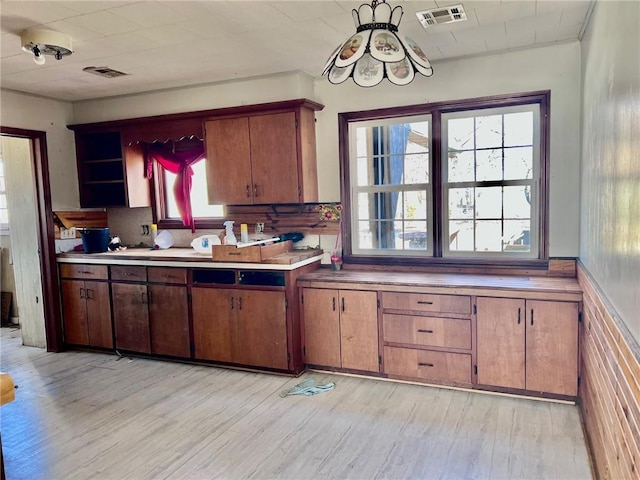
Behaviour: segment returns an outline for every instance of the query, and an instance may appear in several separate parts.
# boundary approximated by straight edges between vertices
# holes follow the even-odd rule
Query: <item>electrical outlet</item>
[[[141,225],[142,235],[145,236],[149,236],[150,234],[150,225],[146,224],[142,224],[144,225]]]
[[[60,238],[63,239],[75,239],[76,237],[76,227],[72,227],[68,229],[62,228],[60,230]]]

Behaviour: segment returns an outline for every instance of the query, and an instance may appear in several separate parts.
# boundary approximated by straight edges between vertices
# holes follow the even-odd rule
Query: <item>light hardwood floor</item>
[[[241,479],[417,478],[422,479],[589,479],[592,475],[576,406],[312,372],[296,378],[174,363],[93,353],[71,352],[56,354],[20,345],[19,332],[2,327],[0,370],[9,372],[18,386],[15,402],[0,407],[1,429],[7,479],[146,479],[150,478]],[[310,377],[322,383],[335,381],[335,390],[310,397],[296,396],[281,398],[278,393]]]

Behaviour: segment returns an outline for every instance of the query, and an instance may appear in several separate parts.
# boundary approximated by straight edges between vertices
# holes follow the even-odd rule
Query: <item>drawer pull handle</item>
[[[85,270],[81,271],[78,273],[85,274],[92,274],[92,272],[90,271],[83,271]]]
[[[423,367],[434,367],[434,364],[430,363],[418,363],[418,366]]]
[[[533,326],[534,324],[534,309],[531,309],[531,321],[530,325]]]
[[[250,186],[248,185],[246,185],[246,194],[247,198],[250,198],[251,197],[250,190]]]
[[[85,296],[84,289],[82,288],[79,289],[80,297],[81,299],[86,298]]]
[[[242,254],[239,252],[229,252],[228,255],[233,256],[239,256]]]
[[[241,310],[242,310],[242,297],[238,297],[238,309]]]
[[[433,330],[421,329],[417,329],[418,333],[433,333]]]
[[[345,301],[344,296],[341,300],[341,308],[342,312],[345,312]]]
[[[333,302],[333,311],[337,310],[336,309],[336,298],[334,297],[332,298]]]
[[[125,272],[124,271],[123,276],[129,276],[133,275],[133,274],[129,272]]]
[[[434,302],[426,301],[417,301],[417,304],[426,305],[432,305],[433,303]]]
[[[521,308],[518,308],[518,312],[517,323],[520,324],[521,322]]]

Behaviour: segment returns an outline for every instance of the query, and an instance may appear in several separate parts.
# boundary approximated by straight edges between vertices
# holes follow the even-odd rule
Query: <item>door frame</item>
[[[30,139],[32,150],[32,156],[35,178],[36,203],[38,223],[37,227],[38,237],[39,258],[43,298],[43,305],[47,351],[58,352],[63,350],[62,334],[61,309],[55,249],[55,237],[47,151],[46,132],[40,131],[0,126],[0,135],[12,137],[25,138]]]

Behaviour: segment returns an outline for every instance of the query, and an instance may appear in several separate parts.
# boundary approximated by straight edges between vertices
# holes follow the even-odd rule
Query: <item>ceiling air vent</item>
[[[452,6],[416,12],[416,15],[422,25],[425,29],[441,24],[466,21],[467,17],[462,4]]]
[[[110,68],[105,66],[101,67],[96,67],[90,66],[92,67],[87,67],[83,68],[83,71],[107,78],[114,78],[129,75],[129,74],[119,71]]]

